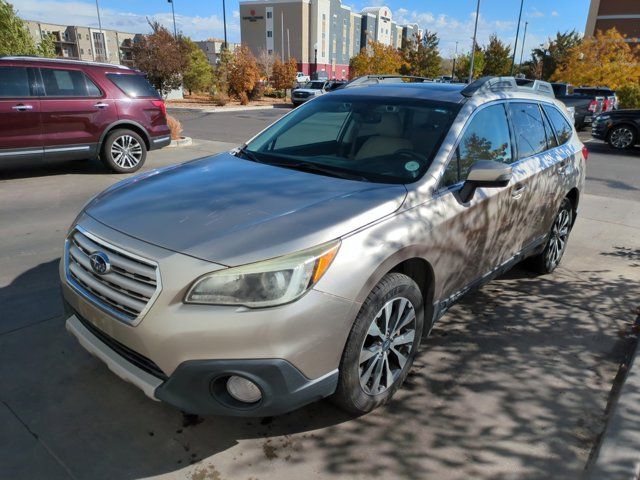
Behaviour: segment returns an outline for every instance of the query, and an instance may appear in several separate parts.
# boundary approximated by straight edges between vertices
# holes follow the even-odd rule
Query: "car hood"
[[[320,91],[319,89],[313,89],[299,88],[294,90],[294,93],[300,93],[300,92],[313,94]]]
[[[394,212],[401,206],[406,194],[405,186],[368,183],[325,176],[257,163],[225,153],[215,156],[146,173],[123,181],[106,190],[87,205],[85,212],[96,220],[114,229],[148,243],[223,265],[239,265],[292,252],[337,238]]]

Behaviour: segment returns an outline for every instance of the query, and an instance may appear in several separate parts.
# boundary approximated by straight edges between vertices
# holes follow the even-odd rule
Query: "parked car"
[[[598,139],[608,142],[611,147],[618,149],[628,149],[640,143],[640,110],[621,110],[610,111],[597,116],[594,120],[592,126],[592,136]]]
[[[161,148],[171,143],[170,130],[167,124],[165,103],[141,72],[122,66],[78,61],[23,57],[0,57],[0,157],[5,165],[10,161],[22,163],[48,161],[98,158],[111,170],[118,173],[129,173],[138,170],[145,162],[147,151]]]
[[[310,76],[305,74],[302,72],[297,72],[296,77],[295,83],[298,85],[303,85],[307,83],[311,80]]]
[[[292,102],[295,108],[296,107],[305,102],[322,94],[326,93],[329,82],[322,80],[323,81],[312,80],[306,84],[301,88],[294,89],[292,93]]]
[[[322,80],[327,81],[329,80],[329,76],[327,72],[323,70],[320,70],[313,72],[311,76],[311,80]]]
[[[553,88],[556,98],[561,101],[568,107],[573,107],[575,111],[575,125],[578,130],[584,129],[586,125],[590,124],[595,116],[608,109],[617,108],[617,98],[614,93],[609,97],[605,96],[612,91],[608,89],[592,89],[585,87],[574,87],[573,85],[565,83],[552,83]]]
[[[146,394],[192,414],[262,416],[280,414],[330,395],[343,409],[365,414],[388,401],[405,380],[422,340],[451,305],[464,294],[526,258],[528,266],[541,274],[553,271],[561,261],[575,219],[585,178],[586,152],[559,101],[503,79],[484,78],[469,85],[409,83],[339,89],[293,110],[241,147],[219,155],[138,175],[111,187],[90,201],[70,227],[59,272],[68,316],[66,328],[115,373],[143,390]]]
[[[327,92],[335,90],[340,88],[346,85],[347,81],[345,80],[332,80],[330,81],[329,81],[325,88]]]

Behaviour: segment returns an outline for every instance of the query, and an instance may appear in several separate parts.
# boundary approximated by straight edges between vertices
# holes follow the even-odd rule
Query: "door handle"
[[[106,108],[110,105],[109,104],[101,102],[94,104],[94,107],[99,108],[101,109]]]
[[[14,110],[19,111],[26,111],[34,109],[32,105],[19,104],[12,107],[10,107]]]
[[[527,188],[527,185],[521,184],[516,184],[511,194],[513,198],[517,199],[521,197],[523,193]]]

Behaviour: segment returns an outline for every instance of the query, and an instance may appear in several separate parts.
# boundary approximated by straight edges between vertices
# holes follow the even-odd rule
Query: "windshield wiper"
[[[368,182],[371,181],[365,177],[353,173],[335,169],[330,167],[326,167],[310,162],[302,162],[268,161],[267,164],[313,173],[319,173],[338,178]]]
[[[247,149],[247,145],[245,144],[237,150],[236,154],[240,154],[245,158],[252,161],[260,163],[265,163],[258,159],[256,155],[252,152]]]

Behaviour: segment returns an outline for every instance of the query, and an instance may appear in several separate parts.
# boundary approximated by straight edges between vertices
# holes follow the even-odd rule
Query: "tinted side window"
[[[40,68],[46,97],[95,97],[101,95],[100,91],[96,85],[82,72],[77,70],[52,69]]]
[[[159,98],[159,94],[143,75],[136,74],[107,74],[106,76],[121,90],[128,96],[132,98],[142,98],[146,97]]]
[[[547,144],[543,120],[538,105],[531,103],[518,103],[514,102],[509,104],[509,109],[515,133],[519,159],[525,158],[542,152],[547,149]]]
[[[572,127],[561,112],[559,112],[556,108],[551,106],[545,105],[544,109],[552,125],[558,139],[559,144],[563,144],[567,142],[571,137],[572,133]]]
[[[547,117],[543,114],[542,116],[547,140],[547,145],[548,149],[554,148],[558,146],[558,143],[552,127]]]
[[[8,98],[31,97],[27,68],[23,67],[0,67],[0,97]]]
[[[444,186],[449,186],[466,179],[469,170],[475,161],[486,160],[491,160],[506,163],[513,163],[511,140],[504,105],[500,104],[484,108],[475,115],[464,132],[452,159],[444,171]]]

